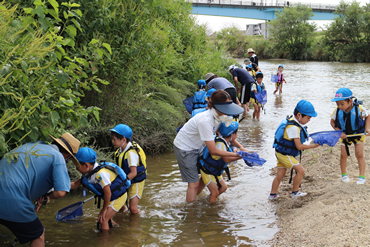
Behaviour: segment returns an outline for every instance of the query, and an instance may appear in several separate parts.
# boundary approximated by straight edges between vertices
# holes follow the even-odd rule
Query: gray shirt
[[[207,88],[208,90],[213,88],[217,90],[219,89],[223,89],[224,90],[228,88],[235,88],[234,85],[229,82],[226,78],[218,77],[213,79],[207,84]]]

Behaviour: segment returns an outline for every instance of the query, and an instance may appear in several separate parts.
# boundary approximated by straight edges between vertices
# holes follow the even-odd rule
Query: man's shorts
[[[237,97],[237,93],[235,88],[233,87],[231,88],[226,88],[225,91],[228,92],[232,100],[236,105],[237,103],[237,99],[236,101]]]
[[[285,168],[290,169],[294,166],[299,165],[300,163],[294,156],[286,155],[282,154],[278,152],[275,152],[275,154],[277,158],[277,167],[280,168]]]
[[[20,244],[24,244],[32,241],[38,238],[43,234],[44,230],[44,228],[41,222],[37,217],[35,220],[30,222],[24,223],[14,222],[1,219],[0,220],[0,224],[3,225],[9,229],[16,237],[20,243]]]
[[[174,145],[174,151],[176,158],[178,162],[179,169],[182,177],[182,181],[185,182],[192,183],[199,182],[198,170],[197,166],[199,154],[199,150],[184,151],[178,148]]]
[[[138,183],[131,184],[131,185],[128,190],[129,199],[131,199],[135,197],[136,196],[140,199],[141,199],[143,191],[144,186],[145,184],[145,180],[142,181]]]
[[[247,104],[249,101],[250,100],[251,86],[250,84],[246,84],[242,86],[241,92],[240,99],[239,99],[241,104]]]
[[[366,137],[366,135],[362,135],[361,138],[360,137],[357,141],[356,139],[356,143],[365,143]],[[340,141],[341,145],[346,145],[343,143],[343,139],[340,138]],[[349,145],[353,144],[353,141],[349,141],[348,143]]]
[[[127,193],[125,193],[125,194],[115,200],[111,201],[108,207],[110,207],[115,211],[117,212],[123,207],[127,200]]]
[[[279,87],[281,85],[282,87],[282,83],[275,83],[275,87]]]
[[[212,182],[216,184],[217,184],[217,182],[214,175],[207,174],[202,170],[200,170],[203,182],[206,186],[207,186]],[[222,175],[218,176],[217,177],[219,181],[223,180],[223,179]]]
[[[250,98],[250,102],[258,106],[261,106],[260,102],[259,104],[258,101],[254,98]]]

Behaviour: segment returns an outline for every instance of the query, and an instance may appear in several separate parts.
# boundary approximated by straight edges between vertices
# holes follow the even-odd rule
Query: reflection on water
[[[309,132],[313,132],[332,129],[329,124],[330,116],[336,105],[330,101],[338,87],[349,87],[359,99],[364,100],[365,107],[370,108],[366,95],[370,88],[370,83],[366,83],[370,69],[367,64],[350,64],[326,62],[307,62],[271,60],[259,62],[265,77],[264,81],[268,94],[268,101],[266,105],[266,114],[261,114],[260,120],[253,119],[249,115],[240,125],[238,140],[250,151],[255,151],[267,161],[265,166],[249,168],[240,161],[230,165],[231,180],[227,181],[228,190],[220,196],[217,202],[211,205],[207,202],[209,193],[206,188],[198,197],[197,201],[189,204],[185,203],[186,184],[182,182],[174,154],[172,152],[148,158],[148,175],[142,199],[139,203],[141,214],[133,216],[128,213],[119,213],[113,218],[120,225],[107,233],[101,233],[96,230],[96,221],[99,211],[91,200],[83,205],[84,215],[77,221],[67,223],[55,222],[55,216],[57,211],[76,202],[85,200],[80,193],[69,194],[64,198],[54,201],[39,210],[39,216],[46,229],[46,245],[67,246],[151,246],[209,246],[269,246],[274,235],[278,230],[276,225],[275,204],[270,204],[267,198],[270,191],[273,177],[270,176],[270,169],[277,165],[272,146],[274,133],[281,120],[292,113],[295,106],[301,98],[312,102],[319,115],[308,123]],[[276,72],[277,66],[282,63],[286,66],[284,72],[287,81],[282,95],[272,95],[276,85],[269,81],[271,73]],[[0,245],[7,241],[9,246],[15,237],[6,229],[2,228],[0,232]]]

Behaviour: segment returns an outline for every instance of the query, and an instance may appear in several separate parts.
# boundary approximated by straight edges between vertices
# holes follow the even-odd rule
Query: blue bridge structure
[[[268,21],[276,18],[275,12],[283,10],[283,8],[288,7],[295,6],[299,4],[305,5],[311,7],[314,15],[310,20],[330,20],[334,19],[335,15],[334,13],[337,5],[305,3],[293,3],[288,1],[270,0],[192,0],[193,9],[193,14],[219,16],[234,17],[265,20]]]

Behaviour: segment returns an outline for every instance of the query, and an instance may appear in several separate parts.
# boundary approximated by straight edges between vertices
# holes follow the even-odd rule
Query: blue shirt
[[[236,69],[233,69],[232,74],[233,78],[236,77],[237,77],[238,81],[243,85],[249,84],[253,82],[254,82],[254,80],[252,76],[250,75],[248,71],[243,69],[238,68],[234,68]]]
[[[207,88],[208,90],[213,88],[217,90],[220,89],[224,89],[222,90],[229,88],[235,88],[234,85],[229,82],[226,78],[218,77],[213,79],[207,84]]]
[[[18,154],[18,159],[13,161],[9,164],[5,158],[0,160],[0,193],[1,197],[0,218],[6,220],[16,222],[31,222],[37,218],[33,201],[45,194],[52,188],[56,191],[64,191],[69,192],[70,188],[70,180],[67,169],[65,160],[63,156],[57,149],[50,145],[43,144],[41,141],[36,143],[27,143],[11,151],[11,153]]]

